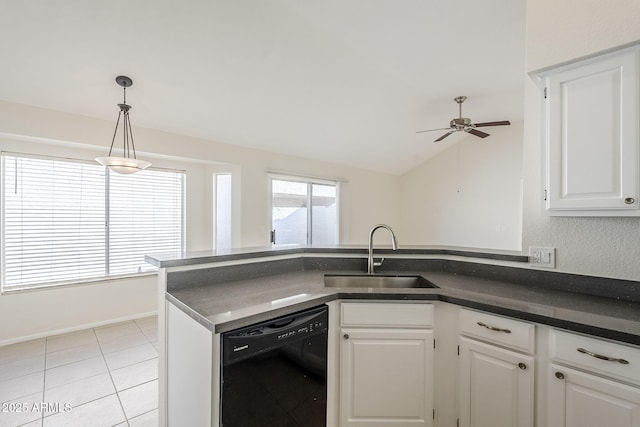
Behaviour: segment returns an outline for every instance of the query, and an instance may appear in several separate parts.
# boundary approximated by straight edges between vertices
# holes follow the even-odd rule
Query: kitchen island
[[[182,312],[211,335],[212,373],[205,383],[210,385],[210,401],[215,402],[218,397],[215,385],[219,363],[219,334],[259,322],[327,303],[350,300],[436,302],[463,307],[634,345],[640,345],[640,282],[577,275],[530,269],[526,257],[511,253],[485,253],[453,248],[415,248],[396,251],[378,250],[376,254],[387,258],[376,274],[393,275],[418,275],[435,284],[437,288],[380,289],[370,288],[338,288],[325,286],[324,274],[352,274],[365,272],[367,251],[363,248],[341,247],[327,249],[309,248],[263,249],[245,250],[224,254],[210,254],[206,253],[149,257],[149,261],[160,267],[160,298],[164,307]],[[160,356],[160,406],[166,405],[167,379],[166,317],[160,313]],[[213,403],[210,412],[211,425],[217,425],[217,407]],[[329,408],[337,412],[336,401]]]

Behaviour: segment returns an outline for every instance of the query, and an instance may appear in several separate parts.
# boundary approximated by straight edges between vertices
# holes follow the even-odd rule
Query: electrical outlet
[[[540,267],[551,268],[555,268],[555,248],[551,247],[529,247],[529,263],[536,266]]]

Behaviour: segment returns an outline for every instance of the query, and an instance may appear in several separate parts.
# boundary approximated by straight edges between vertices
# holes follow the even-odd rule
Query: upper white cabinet
[[[546,208],[549,215],[572,216],[640,216],[640,174],[639,91],[640,69],[639,65],[640,47],[634,47],[550,70],[539,75],[543,83],[545,130]]]

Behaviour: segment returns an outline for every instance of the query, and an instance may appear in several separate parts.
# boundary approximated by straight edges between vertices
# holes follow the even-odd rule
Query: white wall
[[[527,70],[537,70],[632,42],[640,40],[640,3],[636,0],[617,0],[613,2],[598,0],[527,0]]]
[[[529,246],[551,246],[557,248],[556,256],[557,270],[566,272],[636,280],[640,280],[640,269],[637,264],[640,259],[640,218],[608,218],[546,217],[543,213],[541,148],[542,144],[540,132],[542,99],[539,91],[533,80],[527,78],[525,91],[523,248],[526,252]],[[566,1],[544,0],[528,0],[527,5],[527,70],[533,71],[640,40],[640,3],[636,0],[622,0],[614,2],[604,2],[596,0],[576,0]]]
[[[377,222],[398,223],[398,177],[344,166],[286,156],[147,129],[133,128],[139,157],[150,159],[155,165],[187,170],[187,191],[186,238],[188,250],[210,249],[212,245],[212,174],[224,170],[233,172],[236,211],[234,229],[236,246],[262,246],[268,244],[270,226],[268,218],[267,172],[273,171],[345,180],[348,196],[343,207],[347,223],[343,241],[350,243],[366,243],[368,229]],[[85,285],[0,296],[0,344],[60,331],[143,315],[156,310],[157,300],[155,275],[134,279],[112,280]],[[0,101],[0,149],[18,152],[92,159],[98,155],[105,155],[113,133],[114,122],[95,119]]]
[[[6,344],[49,335],[53,332],[66,332],[155,314],[157,310],[157,275],[149,275],[134,279],[105,281],[77,286],[64,287],[47,290],[40,290],[0,296],[0,346]]]
[[[449,148],[410,171],[401,177],[401,233],[406,236],[406,244],[444,245],[521,251],[521,210],[522,144],[523,122],[515,122],[511,126],[490,128],[491,136],[483,139],[467,135],[457,142],[445,140],[439,143],[450,144]]]

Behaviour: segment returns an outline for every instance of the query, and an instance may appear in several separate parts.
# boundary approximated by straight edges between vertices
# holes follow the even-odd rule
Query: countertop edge
[[[485,302],[478,302],[458,296],[449,295],[445,292],[440,292],[425,294],[384,294],[338,289],[333,293],[323,294],[303,301],[275,309],[240,317],[226,322],[214,323],[168,293],[166,293],[166,299],[175,305],[203,326],[212,332],[217,334],[296,312],[337,300],[368,300],[391,301],[437,301],[454,304],[463,307],[480,310],[492,313],[563,329],[573,332],[591,335],[603,339],[618,341],[633,345],[640,345],[640,335],[636,335],[569,320],[536,314],[490,304]]]
[[[196,321],[209,330],[213,332],[216,325],[203,316],[193,309],[169,293],[165,293],[165,301],[170,302],[194,320]]]
[[[217,253],[209,251],[145,255],[145,261],[159,268],[185,267],[201,264],[209,264],[260,258],[265,258],[286,255],[294,255],[315,254],[319,255],[336,254],[348,254],[366,257],[368,253],[367,247],[334,247],[322,248],[312,247],[278,248],[272,247],[239,249],[235,251]],[[478,251],[468,248],[442,247],[411,247],[394,250],[382,247],[375,250],[376,254],[403,256],[401,255],[443,255],[522,263],[528,263],[530,257],[513,252],[496,250],[489,252]]]

